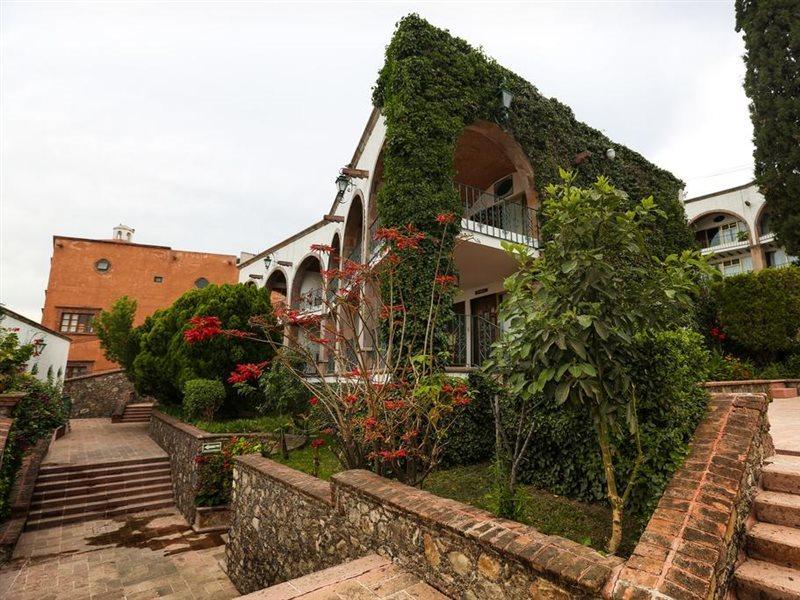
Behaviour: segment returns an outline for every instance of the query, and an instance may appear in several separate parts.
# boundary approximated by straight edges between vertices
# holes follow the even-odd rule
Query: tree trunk
[[[607,491],[612,511],[612,523],[611,534],[607,546],[608,553],[613,554],[618,550],[622,536],[622,517],[623,509],[621,499],[618,493],[608,431],[607,424],[598,410],[595,416],[599,445],[600,445],[604,469],[607,485]]]

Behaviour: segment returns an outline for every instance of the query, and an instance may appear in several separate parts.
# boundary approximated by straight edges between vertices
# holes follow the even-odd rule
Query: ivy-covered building
[[[652,194],[663,214],[649,236],[653,254],[664,255],[695,245],[680,199],[683,182],[635,152],[576,119],[571,109],[557,100],[543,96],[536,87],[500,65],[464,41],[412,14],[399,21],[373,92],[374,109],[350,159],[337,181],[341,189],[332,205],[320,220],[240,264],[240,281],[270,288],[275,302],[284,302],[301,310],[321,310],[322,270],[328,269],[310,249],[312,244],[332,245],[337,251],[330,259],[332,263],[343,260],[366,261],[376,258],[375,231],[381,226],[413,224],[421,230],[439,236],[435,215],[451,211],[460,216],[460,232],[445,242],[454,244],[454,265],[460,284],[453,302],[455,346],[452,350],[454,368],[475,366],[485,358],[498,332],[497,308],[503,293],[503,280],[515,270],[514,260],[500,247],[503,240],[523,244],[539,252],[538,210],[548,184],[558,181],[560,168],[577,170],[579,183],[589,183],[604,174],[635,201]],[[407,287],[427,299],[434,261],[423,253],[416,266],[405,274]],[[315,336],[314,332],[297,332],[300,340]],[[317,359],[324,364],[329,359],[320,352]]]

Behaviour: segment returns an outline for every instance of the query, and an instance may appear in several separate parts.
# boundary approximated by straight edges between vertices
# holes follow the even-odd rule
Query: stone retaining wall
[[[589,548],[562,538],[544,535],[531,527],[497,518],[487,512],[386,479],[366,471],[348,471],[335,475],[330,484],[260,457],[252,455],[235,459],[234,471],[233,519],[226,551],[229,577],[243,594],[375,552],[388,556],[404,568],[454,598],[476,599],[531,598],[600,598],[603,586],[623,560],[605,556]]]
[[[709,413],[696,431],[690,446],[690,453],[682,467],[674,474],[630,559],[611,586],[611,597],[615,599],[677,598],[702,600],[725,597],[743,539],[745,522],[750,513],[764,458],[773,452],[767,417],[768,400],[766,394],[712,394]]]
[[[800,388],[800,380],[796,379],[789,379],[769,380],[759,379],[757,380],[745,380],[723,381],[708,382],[704,385],[710,393],[759,393],[770,394],[770,390],[771,386],[787,387],[796,389]]]
[[[127,378],[124,371],[120,369],[67,379],[64,384],[64,393],[70,397],[72,402],[71,418],[110,418],[120,402],[127,403],[137,398],[132,384]]]

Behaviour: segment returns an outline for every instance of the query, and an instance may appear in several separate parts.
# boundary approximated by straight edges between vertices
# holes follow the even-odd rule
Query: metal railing
[[[502,329],[494,319],[478,315],[472,315],[456,314],[451,331],[453,342],[451,362],[451,366],[464,367],[478,367],[490,357],[492,346],[499,336]]]
[[[453,182],[459,194],[462,206],[462,227],[467,230],[501,239],[531,246],[537,246],[538,230],[537,211],[526,204],[518,197],[502,198],[476,187],[459,182]]]
[[[302,294],[301,295],[295,304],[295,308],[301,311],[308,311],[317,309],[323,305],[323,289],[319,286],[318,288],[314,288]]]

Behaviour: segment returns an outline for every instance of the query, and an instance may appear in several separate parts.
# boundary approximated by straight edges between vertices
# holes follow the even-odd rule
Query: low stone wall
[[[767,417],[768,397],[764,394],[712,394],[708,416],[699,426],[690,445],[690,454],[670,482],[632,555],[610,588],[610,596],[615,599],[665,598],[694,599],[723,598],[727,592],[760,476],[763,460],[773,452]]]
[[[704,385],[710,393],[759,393],[770,394],[770,388],[774,386],[800,389],[800,380],[796,379],[790,379],[768,380],[761,379],[757,380],[748,380],[708,382]]]
[[[589,548],[562,538],[544,535],[531,527],[494,517],[489,513],[361,470],[339,473],[330,484],[258,456],[237,457],[234,467],[233,519],[226,551],[229,577],[243,594],[375,552],[391,557],[396,563],[452,597],[469,599],[538,598],[600,598],[603,586],[623,560],[604,556]]]
[[[120,369],[67,379],[64,384],[64,393],[70,397],[72,404],[71,417],[76,418],[110,418],[120,403],[126,404],[134,400],[136,396],[132,383],[127,379],[124,371]]]

